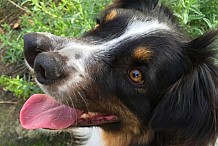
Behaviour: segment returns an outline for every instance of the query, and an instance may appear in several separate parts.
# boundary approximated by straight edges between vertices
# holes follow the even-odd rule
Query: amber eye
[[[131,80],[135,83],[140,84],[144,83],[143,73],[138,69],[133,69],[129,71],[129,76]]]

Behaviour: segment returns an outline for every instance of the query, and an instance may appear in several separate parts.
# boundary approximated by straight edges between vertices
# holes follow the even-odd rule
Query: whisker
[[[83,101],[86,106],[87,111],[89,111],[88,105],[85,99],[82,94],[78,91],[77,92]]]

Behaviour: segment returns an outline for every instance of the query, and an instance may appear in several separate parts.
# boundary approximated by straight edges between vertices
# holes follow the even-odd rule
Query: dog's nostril
[[[34,68],[33,67],[34,65],[34,61],[36,57],[39,53],[42,53],[40,51],[28,49],[29,50],[25,50],[24,52],[25,58],[30,67]]]
[[[34,69],[37,81],[42,84],[47,85],[54,83],[54,81],[60,78],[63,74],[62,65],[61,66],[60,62],[57,62],[54,56],[51,56],[46,54],[40,53],[36,58],[34,64]]]
[[[39,78],[44,79],[45,81],[46,77],[47,79],[45,69],[40,65],[36,65],[35,68],[35,72],[38,74],[36,76]]]
[[[52,46],[50,42],[48,37],[42,34],[36,33],[29,33],[24,36],[24,55],[26,60],[29,65],[29,66],[33,68],[34,67],[34,63],[36,56],[40,53],[48,51],[51,47]]]

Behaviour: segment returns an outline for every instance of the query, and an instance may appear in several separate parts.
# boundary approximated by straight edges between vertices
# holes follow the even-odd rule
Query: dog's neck
[[[148,132],[141,135],[134,136],[131,134],[125,133],[127,134],[122,134],[116,133],[118,134],[107,132],[99,128],[79,128],[75,131],[78,132],[82,135],[86,135],[90,136],[88,140],[84,146],[96,145],[99,146],[145,146],[143,145],[139,144],[141,143],[145,144],[145,143],[149,143],[149,140],[152,139],[153,135],[152,134]],[[144,145],[146,146],[148,145]]]
[[[181,143],[173,141],[172,135],[164,136],[160,134],[155,134],[151,132],[147,132],[143,134],[134,136],[130,134],[116,134],[108,132],[105,131],[99,128],[81,128],[83,129],[78,131],[82,131],[83,135],[85,133],[90,135],[90,137],[86,144],[84,146],[96,145],[97,146],[156,146],[177,145],[175,144],[176,142],[178,146],[188,146],[192,145],[199,146],[207,145],[208,141],[204,143],[200,141],[198,142],[195,141],[194,143],[191,141],[185,143]],[[163,143],[166,142],[167,140],[167,143]]]

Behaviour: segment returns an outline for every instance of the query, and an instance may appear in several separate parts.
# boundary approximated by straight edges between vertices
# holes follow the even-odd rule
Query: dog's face
[[[47,33],[31,33],[24,36],[24,52],[25,58],[30,68],[35,72],[36,80],[45,92],[61,103],[76,109],[72,123],[67,126],[45,126],[39,125],[28,129],[42,128],[57,129],[67,128],[72,125],[77,126],[100,126],[106,131],[117,133],[126,133],[130,135],[139,135],[144,132],[145,139],[152,135],[154,129],[158,129],[168,128],[167,122],[173,119],[178,121],[189,122],[183,118],[178,118],[166,117],[170,106],[172,110],[172,114],[177,114],[177,109],[185,114],[191,112],[189,105],[183,105],[187,112],[178,106],[176,102],[182,102],[184,97],[176,97],[172,99],[167,96],[169,90],[173,94],[177,87],[184,82],[191,83],[186,88],[191,88],[192,81],[190,81],[188,77],[183,80],[181,78],[186,76],[193,67],[194,62],[201,64],[207,56],[201,56],[198,54],[201,58],[190,57],[192,52],[187,50],[190,44],[187,40],[183,38],[177,27],[174,23],[173,17],[167,8],[161,6],[157,6],[157,1],[148,1],[142,0],[136,1],[125,0],[116,2],[105,9],[97,22],[97,26],[80,38],[70,38],[60,37]],[[35,95],[35,98],[46,100],[45,95]],[[160,103],[164,103],[165,107],[159,107]],[[169,101],[175,105],[168,105],[167,101]],[[31,122],[23,118],[22,122]],[[196,42],[191,45],[201,45]],[[171,125],[176,127],[176,122]],[[54,104],[54,100],[48,99]],[[161,122],[163,127],[157,124]],[[164,122],[163,118],[169,119]],[[23,112],[22,115],[29,115]],[[28,104],[33,104],[31,100]],[[162,112],[162,116],[158,115]]]

